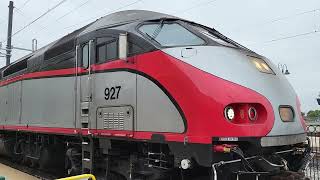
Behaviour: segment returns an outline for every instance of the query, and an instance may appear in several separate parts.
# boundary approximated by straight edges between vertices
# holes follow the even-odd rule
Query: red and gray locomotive
[[[213,28],[166,14],[140,10],[130,10],[115,13],[103,17],[28,55],[1,69],[0,93],[1,153],[11,157],[14,161],[46,170],[54,169],[71,174],[91,173],[114,180],[163,179],[246,179],[255,178],[265,179],[285,171],[299,171],[305,167],[309,151],[304,121],[301,115],[298,97],[285,77],[270,60],[250,50],[226,37]]]

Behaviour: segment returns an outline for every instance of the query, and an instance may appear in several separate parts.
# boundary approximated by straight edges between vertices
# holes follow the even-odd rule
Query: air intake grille
[[[98,108],[97,113],[97,129],[119,130],[132,130],[133,128],[133,110],[132,106],[121,106],[117,107],[104,107]]]
[[[103,114],[104,125],[104,129],[111,129],[120,130],[124,130],[124,112],[112,113],[114,112],[107,112]]]

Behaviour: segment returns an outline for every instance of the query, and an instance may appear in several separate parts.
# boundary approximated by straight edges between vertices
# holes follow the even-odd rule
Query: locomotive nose
[[[272,136],[295,135],[305,133],[303,123],[300,118],[300,114],[299,103],[297,103],[297,97],[292,87],[284,76],[272,62],[254,53],[233,48],[217,46],[194,46],[192,47],[182,47],[163,49],[164,52],[172,56],[201,70],[223,79],[255,91],[263,96],[271,103],[273,112],[267,112],[270,113],[274,113],[274,124],[267,136],[274,137]]]

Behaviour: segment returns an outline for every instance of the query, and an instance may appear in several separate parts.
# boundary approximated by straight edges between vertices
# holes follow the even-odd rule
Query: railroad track
[[[0,163],[30,175],[40,179],[43,180],[51,180],[59,178],[61,178],[61,175],[55,175],[55,174],[43,171],[37,168],[29,167],[25,165],[18,164],[14,162],[8,158],[4,157],[0,157]],[[303,174],[292,172],[284,172],[279,175],[272,177],[270,177],[270,180],[310,180],[310,179],[305,177]]]

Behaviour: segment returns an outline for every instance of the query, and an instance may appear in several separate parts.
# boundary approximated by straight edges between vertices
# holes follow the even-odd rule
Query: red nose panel
[[[138,70],[143,72],[151,76],[162,84],[174,98],[182,109],[186,117],[188,126],[187,130],[187,134],[191,136],[213,137],[232,136],[242,137],[245,136],[255,137],[266,136],[273,126],[274,120],[274,114],[271,103],[262,95],[250,89],[223,79],[217,77],[211,74],[207,73],[159,51],[138,56],[137,63]],[[224,108],[231,104],[251,104],[255,105],[260,117],[256,122],[247,122],[248,113],[247,108],[249,107],[244,108],[245,123],[232,123],[226,120],[224,116]],[[239,119],[241,116],[239,111]]]

